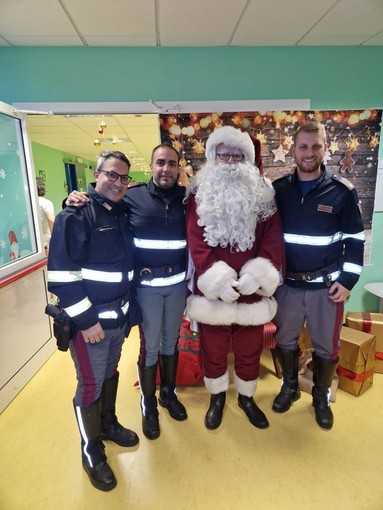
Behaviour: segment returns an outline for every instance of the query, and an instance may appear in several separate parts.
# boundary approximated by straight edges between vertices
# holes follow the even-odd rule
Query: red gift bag
[[[195,385],[201,383],[203,379],[202,362],[200,343],[198,333],[192,331],[190,327],[190,322],[184,317],[181,324],[179,335],[178,348],[179,354],[177,375],[176,382],[177,385]]]

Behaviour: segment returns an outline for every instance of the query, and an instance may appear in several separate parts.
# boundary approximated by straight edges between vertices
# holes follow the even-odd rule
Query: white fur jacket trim
[[[271,321],[275,316],[277,309],[277,304],[274,298],[263,297],[260,301],[251,304],[235,302],[231,304],[226,303],[220,300],[211,300],[207,299],[203,296],[191,295],[187,300],[186,313],[189,318],[198,322],[211,325],[226,325],[237,324],[245,326],[252,326],[265,324]]]
[[[257,294],[268,297],[272,296],[276,290],[280,282],[280,277],[279,273],[273,264],[268,259],[261,257],[257,257],[246,262],[241,268],[240,275],[241,276],[247,273],[251,275],[255,281],[259,284],[259,288],[256,291]]]
[[[200,276],[197,281],[197,286],[207,299],[211,300],[215,300],[219,298],[222,291],[229,282],[237,279],[237,272],[224,261],[219,261],[215,263]]]

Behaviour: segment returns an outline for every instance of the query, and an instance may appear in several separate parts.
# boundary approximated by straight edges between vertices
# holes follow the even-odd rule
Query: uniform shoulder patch
[[[355,187],[349,180],[338,174],[333,174],[332,177],[334,180],[346,186],[349,190],[353,190]]]

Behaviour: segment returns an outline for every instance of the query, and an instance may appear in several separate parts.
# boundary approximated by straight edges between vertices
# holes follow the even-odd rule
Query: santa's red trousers
[[[236,375],[241,379],[245,381],[251,381],[257,379],[259,375],[260,358],[263,348],[263,325],[257,326],[243,326],[234,324],[230,326],[217,326],[198,323],[201,346],[202,357],[204,368],[204,375],[209,378],[217,378],[222,376],[227,370],[227,357],[229,352],[232,351],[234,355],[234,367]]]

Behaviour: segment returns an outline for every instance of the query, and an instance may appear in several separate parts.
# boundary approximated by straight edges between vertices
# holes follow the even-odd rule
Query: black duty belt
[[[318,278],[323,278],[324,284],[325,282],[327,286],[331,286],[332,282],[331,281],[331,277],[330,273],[339,270],[339,264],[335,263],[322,269],[316,271],[306,272],[292,272],[286,271],[286,278],[292,279],[297,281],[304,282],[308,281],[309,282]]]
[[[169,277],[180,273],[185,271],[185,266],[180,264],[170,265],[159,267],[144,267],[139,269],[139,273],[140,277],[146,280],[151,280],[154,278],[158,278]]]

